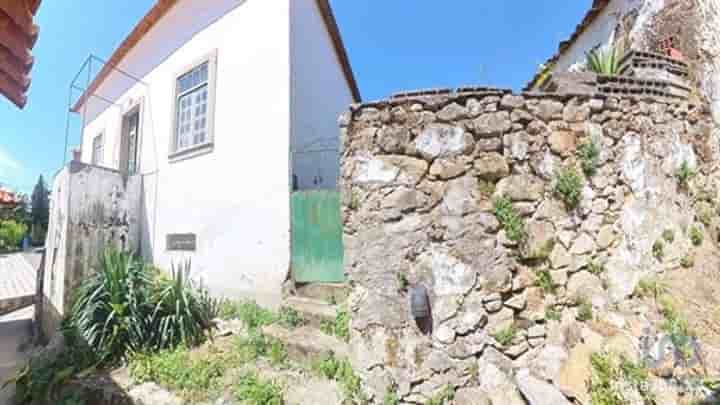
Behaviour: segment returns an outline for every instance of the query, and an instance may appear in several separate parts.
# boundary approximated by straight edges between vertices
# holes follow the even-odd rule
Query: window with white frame
[[[198,147],[212,144],[212,123],[214,88],[214,66],[215,60],[213,55],[185,72],[178,76],[175,83],[175,99],[174,134],[171,146],[171,154],[192,150]]]
[[[92,145],[92,150],[91,163],[94,165],[100,165],[103,163],[104,143],[104,134],[100,133],[94,137]]]

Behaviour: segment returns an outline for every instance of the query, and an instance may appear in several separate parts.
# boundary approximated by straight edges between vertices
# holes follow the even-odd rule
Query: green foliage
[[[580,303],[578,309],[577,320],[582,322],[586,322],[592,320],[594,316],[593,315],[593,308],[591,303],[584,301]]]
[[[78,393],[76,392],[72,392],[74,393],[68,393],[61,398],[59,402],[59,405],[86,405],[87,403],[83,397]]]
[[[687,161],[683,161],[680,167],[676,173],[676,177],[681,187],[688,188],[690,180],[694,177],[696,173],[691,169]]]
[[[197,398],[206,396],[226,370],[226,362],[207,358],[194,358],[185,347],[180,347],[175,349],[165,350],[155,353],[137,353],[130,359],[129,366],[130,373],[134,381],[138,383],[154,382],[172,390],[180,391],[183,396]]]
[[[600,263],[595,261],[591,261],[588,265],[588,271],[592,274],[599,276],[604,273],[606,269],[604,265]]]
[[[328,335],[333,335],[345,341],[348,341],[350,337],[350,314],[348,310],[344,308],[339,308],[335,318],[333,321],[323,321],[321,324],[321,331]]]
[[[557,310],[554,306],[547,306],[545,310],[545,316],[546,320],[552,320],[557,321],[561,320],[562,314],[561,312]]]
[[[692,243],[694,246],[698,246],[702,245],[704,239],[704,235],[702,231],[699,227],[695,226],[694,226],[690,228],[690,239]]]
[[[509,197],[505,196],[501,196],[494,201],[494,209],[496,217],[505,231],[507,236],[511,241],[518,242],[524,241],[527,236],[523,219],[517,212],[513,206]]]
[[[620,62],[622,59],[624,53],[621,47],[611,45],[604,48],[600,48],[592,50],[586,53],[586,62],[588,70],[595,73],[610,76],[617,76],[620,72]]]
[[[651,297],[657,300],[660,296],[667,292],[667,286],[659,281],[655,278],[642,278],[638,283],[633,294],[638,297]]]
[[[359,192],[355,190],[352,190],[349,204],[349,208],[354,211],[358,209],[360,209],[359,208],[361,204],[361,198]]]
[[[653,244],[652,249],[652,253],[655,258],[659,261],[663,260],[665,254],[664,249],[664,244],[662,240],[658,240]]]
[[[407,277],[404,273],[398,272],[397,275],[398,285],[398,289],[400,292],[404,292],[408,291],[409,285],[409,281]]]
[[[670,300],[666,299],[661,304],[661,310],[666,319],[660,327],[667,333],[675,348],[687,359],[693,358],[694,353],[693,338],[693,334],[690,329],[688,321],[678,312]]]
[[[478,190],[481,196],[488,197],[492,196],[494,193],[496,189],[496,184],[490,181],[483,180],[479,180],[478,185]]]
[[[629,399],[625,398],[622,387],[631,387],[639,393],[644,404],[650,405],[655,403],[655,398],[649,390],[649,371],[644,365],[633,363],[625,358],[605,353],[593,353],[591,357],[592,372],[589,389],[593,405],[620,405],[628,403]]]
[[[709,205],[705,204],[699,204],[697,207],[696,212],[698,220],[703,224],[707,226],[711,225],[713,217],[715,214],[714,210]]]
[[[386,393],[383,400],[383,405],[398,405],[400,404],[400,400],[398,396],[397,392],[395,388],[390,388]]]
[[[244,404],[253,405],[281,405],[284,403],[283,398],[283,388],[275,382],[262,380],[255,374],[248,374],[239,379],[234,388],[235,397]]]
[[[544,269],[536,272],[537,276],[536,281],[536,286],[541,288],[545,293],[550,294],[555,293],[556,287],[555,283],[549,270]]]
[[[694,257],[691,253],[687,253],[681,260],[680,263],[683,268],[692,268],[694,265]]]
[[[256,303],[252,301],[235,301],[225,300],[220,304],[219,317],[224,320],[239,319],[251,330],[255,330],[267,325],[274,323],[278,320],[278,316],[270,310],[261,307]]]
[[[554,190],[555,194],[562,199],[569,208],[575,208],[579,203],[581,199],[583,186],[583,180],[581,176],[574,168],[566,167],[558,172],[556,175]]]
[[[675,238],[675,234],[673,230],[671,229],[667,229],[662,233],[662,237],[667,243],[671,244],[674,242]]]
[[[593,139],[585,143],[584,143],[578,147],[578,155],[581,165],[583,172],[588,176],[593,176],[597,172],[597,168],[599,164],[600,150],[598,145],[596,141]]]
[[[509,346],[515,338],[517,334],[517,329],[513,326],[504,329],[492,335],[495,340],[502,346]]]
[[[38,181],[34,187],[31,197],[31,223],[34,229],[37,226],[41,228],[47,229],[49,221],[49,191],[42,175],[38,178]]]
[[[0,252],[5,251],[10,251],[19,248],[23,239],[27,233],[28,229],[26,225],[12,220],[4,220],[0,222]]]
[[[317,373],[329,379],[337,381],[341,387],[347,399],[356,403],[366,403],[367,399],[365,395],[362,391],[361,382],[360,378],[357,376],[348,360],[336,358],[334,354],[330,353],[330,355],[324,357],[312,363],[312,369]]]
[[[291,329],[296,328],[305,324],[305,320],[301,314],[296,310],[292,308],[288,307],[283,307],[280,311],[278,315],[278,323],[287,328]]]
[[[103,361],[113,362],[126,358],[129,353],[167,349],[180,345],[195,346],[204,340],[204,330],[209,327],[216,310],[214,302],[203,288],[196,287],[189,277],[190,264],[178,269],[173,268],[171,277],[165,277],[149,266],[125,253],[109,250],[103,253],[98,271],[81,285],[76,302],[72,309],[70,321],[87,344],[95,350]]]
[[[254,361],[261,357],[268,357],[272,365],[284,365],[287,359],[287,353],[286,349],[282,343],[276,340],[268,338],[257,330],[251,330],[247,336],[239,338],[236,342],[236,349],[237,359],[243,363]]]
[[[425,403],[425,405],[443,405],[450,404],[453,400],[455,396],[455,388],[451,385],[446,385],[442,390]]]

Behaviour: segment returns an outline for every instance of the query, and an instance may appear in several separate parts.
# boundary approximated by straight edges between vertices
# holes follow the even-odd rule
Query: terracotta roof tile
[[[0,92],[22,109],[26,102],[26,92],[30,83],[30,71],[34,61],[31,52],[37,40],[39,29],[33,22],[34,16],[42,0],[2,0],[0,4]]]

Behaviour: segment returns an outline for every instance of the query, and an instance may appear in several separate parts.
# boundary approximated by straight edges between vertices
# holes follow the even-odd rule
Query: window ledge
[[[178,162],[189,159],[204,155],[212,152],[214,148],[214,144],[211,142],[200,144],[192,147],[184,149],[180,151],[169,154],[169,162],[172,163]]]

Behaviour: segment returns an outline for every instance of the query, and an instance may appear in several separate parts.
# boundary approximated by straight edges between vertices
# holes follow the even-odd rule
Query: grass
[[[288,307],[283,307],[280,311],[278,315],[277,322],[281,325],[287,328],[293,329],[301,326],[305,324],[306,322],[302,315],[296,310],[292,308]]]
[[[688,188],[690,180],[694,177],[696,173],[690,168],[687,161],[683,161],[680,168],[676,171],[676,178],[679,184],[683,188]]]
[[[393,387],[394,388],[389,388],[385,395],[383,399],[383,405],[398,405],[400,404],[400,400],[397,393],[395,388]]]
[[[655,398],[649,390],[649,371],[644,365],[631,362],[625,358],[606,353],[593,353],[591,357],[592,372],[589,386],[590,396],[594,405],[620,405],[628,403],[629,399],[624,397],[624,387],[629,387],[638,392],[642,398],[644,404],[650,405],[655,403]]]
[[[338,359],[334,354],[330,354],[320,359],[313,362],[311,366],[314,371],[325,378],[336,381],[340,385],[347,400],[353,401],[356,403],[367,403],[367,399],[361,388],[361,380],[354,371],[348,360],[342,359]]]
[[[455,388],[451,385],[448,384],[439,392],[424,404],[427,405],[445,405],[451,403],[455,396]]]
[[[675,238],[675,234],[673,230],[671,229],[667,229],[662,232],[662,237],[667,243],[671,244],[674,242]]]
[[[599,276],[604,273],[606,269],[604,265],[600,263],[595,261],[591,261],[588,265],[588,271],[592,274]]]
[[[585,322],[592,320],[594,317],[592,304],[586,301],[584,301],[579,304],[578,313],[576,318],[578,321]]]
[[[225,300],[220,304],[219,317],[224,320],[239,319],[245,324],[248,329],[255,330],[278,321],[278,315],[272,311],[261,307],[256,303],[252,301],[237,301]]]
[[[676,309],[668,297],[661,302],[661,311],[666,319],[661,326],[661,329],[667,333],[675,348],[687,360],[691,359],[695,354],[693,342],[694,337],[688,322]]]
[[[556,289],[555,283],[549,270],[544,269],[536,272],[537,276],[536,282],[536,286],[542,289],[546,294],[550,294],[555,293]]]
[[[687,253],[681,260],[680,263],[683,268],[690,268],[694,267],[694,257],[691,253]]]
[[[523,219],[515,209],[509,197],[505,196],[501,196],[494,201],[494,208],[495,214],[502,227],[505,231],[507,236],[511,241],[519,243],[525,240],[527,236]]]
[[[656,300],[661,296],[667,292],[667,286],[659,281],[655,278],[642,278],[639,282],[634,291],[634,295],[638,297],[650,297]]]
[[[281,405],[284,403],[283,398],[283,390],[281,386],[275,382],[263,380],[255,374],[251,373],[244,376],[235,384],[234,391],[235,398],[247,405]]]
[[[513,326],[504,329],[494,334],[493,337],[501,346],[506,347],[510,345],[515,338],[517,334],[517,329]]]
[[[702,245],[704,239],[704,235],[702,231],[699,227],[695,226],[694,226],[690,228],[689,234],[691,242],[694,246],[698,246]]]
[[[575,208],[580,202],[582,196],[583,180],[581,176],[574,168],[567,167],[557,172],[555,180],[554,193],[565,202],[566,206],[571,209]]]
[[[321,331],[328,335],[336,336],[344,341],[349,341],[350,335],[350,314],[348,310],[344,308],[339,308],[333,321],[323,321],[321,324]]]
[[[235,344],[237,359],[243,363],[254,361],[261,357],[265,357],[269,359],[271,364],[275,366],[285,365],[287,357],[287,352],[283,344],[277,340],[271,339],[256,331],[251,331],[247,336],[238,338]]]
[[[663,241],[659,239],[653,244],[652,249],[652,253],[655,258],[659,261],[663,260],[665,254]]]
[[[578,147],[578,156],[580,160],[582,169],[584,173],[588,176],[592,176],[596,174],[599,163],[600,151],[598,144],[595,140],[591,140],[588,142],[584,143]]]
[[[545,310],[545,318],[548,320],[552,320],[557,321],[561,320],[562,314],[561,312],[557,310],[554,306],[547,306]]]

